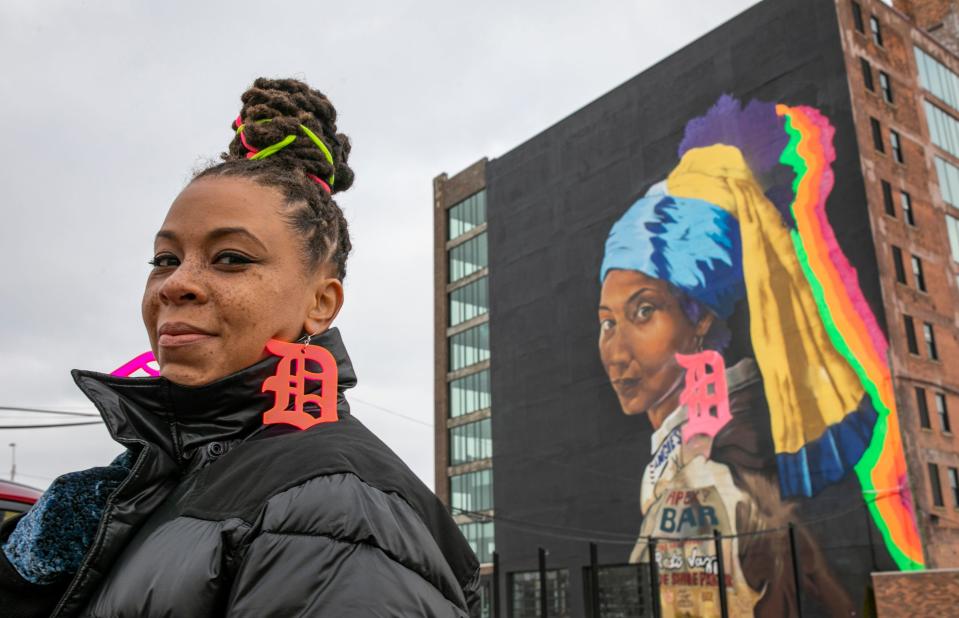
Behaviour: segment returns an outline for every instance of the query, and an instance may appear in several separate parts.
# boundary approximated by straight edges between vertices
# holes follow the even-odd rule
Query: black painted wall
[[[878,280],[834,2],[830,0],[766,0],[487,165],[491,303],[492,390],[497,551],[500,555],[504,614],[508,591],[507,572],[536,569],[538,545],[549,549],[548,566],[569,568],[573,615],[583,615],[581,568],[588,563],[588,541],[617,536],[622,542],[600,544],[600,562],[625,562],[640,524],[639,489],[641,474],[649,458],[650,426],[646,418],[623,415],[598,358],[596,309],[600,287],[598,277],[604,241],[612,223],[653,183],[663,179],[678,161],[677,150],[687,120],[703,114],[725,92],[740,99],[812,105],[828,116],[836,129],[836,182],[827,211],[845,252],[860,276],[860,284],[876,315],[882,320]],[[854,598],[861,598],[865,571],[870,569],[866,517],[860,511],[816,531],[827,548],[846,542],[860,546],[858,551],[836,552],[836,561]],[[830,508],[828,494],[808,513],[811,517]]]

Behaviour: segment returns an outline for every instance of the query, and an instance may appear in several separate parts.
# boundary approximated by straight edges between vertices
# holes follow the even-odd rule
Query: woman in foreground
[[[61,476],[27,515],[5,524],[0,535],[0,605],[3,616],[468,616],[477,601],[478,564],[472,552],[441,503],[390,450],[351,415],[343,392],[357,382],[338,330],[330,328],[342,304],[346,259],[351,247],[345,219],[331,194],[350,188],[349,141],[335,129],[336,111],[326,97],[299,81],[258,79],[242,98],[243,104],[225,160],[199,173],[174,201],[157,235],[142,305],[143,319],[162,377],[119,378],[86,371],[72,372],[79,387],[97,406],[112,437],[128,450],[109,466]]]

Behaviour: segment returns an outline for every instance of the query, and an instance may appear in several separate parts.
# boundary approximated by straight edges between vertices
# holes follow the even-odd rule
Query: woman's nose
[[[600,347],[602,359],[607,368],[608,373],[615,368],[616,370],[621,371],[630,364],[631,355],[623,336],[618,331],[618,329],[613,329],[606,336],[601,338]]]
[[[202,276],[197,266],[184,262],[171,273],[163,282],[158,291],[161,301],[166,303],[177,304],[196,302],[205,302],[207,295],[202,280]]]

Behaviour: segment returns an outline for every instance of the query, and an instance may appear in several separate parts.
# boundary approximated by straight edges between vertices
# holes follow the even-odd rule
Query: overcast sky
[[[432,178],[442,172],[453,174],[482,157],[500,155],[750,6],[753,0],[685,0],[473,2],[242,2],[5,0],[0,7],[0,61],[3,89],[0,103],[1,252],[8,266],[0,272],[0,406],[56,407],[92,411],[68,375],[72,367],[108,371],[149,348],[138,309],[155,233],[169,205],[195,168],[225,149],[242,93],[257,76],[300,77],[328,95],[339,111],[339,129],[351,137],[356,184],[337,199],[350,221],[354,252],[349,263],[345,307],[338,320],[360,380],[352,396],[354,412],[433,486],[432,435]],[[120,449],[100,426],[63,429],[0,430],[0,477],[9,478],[10,442],[17,442],[18,480],[44,488],[59,473],[107,463]],[[53,420],[0,411],[0,424]],[[419,419],[422,425],[390,415],[364,401]]]

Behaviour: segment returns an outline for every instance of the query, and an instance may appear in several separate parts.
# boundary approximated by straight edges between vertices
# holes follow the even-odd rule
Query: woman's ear
[[[311,334],[322,333],[329,328],[343,305],[344,299],[343,285],[339,279],[330,277],[321,277],[316,280],[314,292],[311,297],[311,301],[304,324],[304,332]]]
[[[695,333],[697,337],[701,339],[705,337],[714,324],[716,317],[711,311],[706,311],[697,323],[695,327]]]

